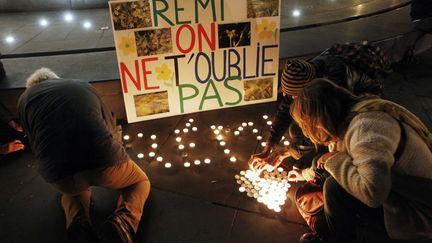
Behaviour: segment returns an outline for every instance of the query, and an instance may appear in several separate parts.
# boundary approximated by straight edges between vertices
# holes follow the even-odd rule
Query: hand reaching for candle
[[[293,167],[293,170],[289,171],[288,174],[288,180],[291,181],[297,182],[300,181],[304,181],[305,179],[302,174],[301,170],[295,167]]]
[[[259,154],[252,155],[251,158],[248,163],[250,168],[251,169],[259,172],[260,173],[264,170],[272,171],[282,163],[282,161],[288,157],[293,157],[296,159],[301,158],[296,154],[298,153],[294,153],[294,149],[290,149],[288,146],[288,148],[281,151],[276,151],[272,152],[267,156],[263,156],[263,153]]]

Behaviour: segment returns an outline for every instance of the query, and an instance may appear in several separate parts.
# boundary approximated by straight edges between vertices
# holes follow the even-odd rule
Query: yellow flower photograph
[[[274,21],[269,22],[267,19],[263,19],[260,23],[256,25],[256,29],[259,34],[259,38],[262,39],[267,39],[272,38],[273,35],[276,28],[276,22]]]
[[[167,64],[163,64],[162,66],[158,67],[155,68],[157,75],[157,80],[165,80],[165,81],[170,79],[171,75],[173,72],[168,66]]]
[[[118,46],[118,48],[122,53],[124,55],[128,55],[131,53],[136,53],[136,49],[135,40],[132,38],[126,37],[122,37],[122,38]]]

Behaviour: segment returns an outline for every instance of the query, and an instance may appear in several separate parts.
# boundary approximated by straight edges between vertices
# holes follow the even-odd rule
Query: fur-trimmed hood
[[[41,68],[37,70],[27,78],[26,83],[26,88],[29,88],[45,80],[52,79],[59,79],[59,76],[53,72],[53,71],[48,68]]]

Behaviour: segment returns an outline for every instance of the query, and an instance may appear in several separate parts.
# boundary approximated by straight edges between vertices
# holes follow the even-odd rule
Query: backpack
[[[370,78],[375,79],[386,77],[391,71],[391,64],[388,58],[381,49],[380,47],[373,46],[368,44],[364,42],[365,43],[346,43],[344,44],[336,43],[319,55],[326,56],[326,55],[333,56],[337,56],[343,59],[346,64],[356,68],[367,74]]]

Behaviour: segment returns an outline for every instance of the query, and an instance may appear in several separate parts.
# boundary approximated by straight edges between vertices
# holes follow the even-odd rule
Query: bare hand
[[[20,124],[18,123],[14,120],[10,120],[8,123],[8,125],[14,129],[15,130],[21,132],[23,132],[23,130]]]
[[[25,149],[24,148],[24,145],[19,140],[15,140],[5,145],[1,150],[0,148],[0,153],[3,154],[7,154],[21,150]]]
[[[300,169],[295,168],[294,169],[288,172],[288,179],[289,181],[293,181],[297,182],[300,181],[304,181],[305,179],[302,174]]]

